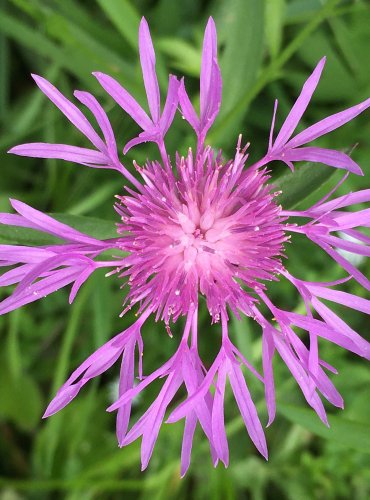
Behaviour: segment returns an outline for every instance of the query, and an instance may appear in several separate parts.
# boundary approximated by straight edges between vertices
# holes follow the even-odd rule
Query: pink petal
[[[148,24],[144,17],[141,20],[139,30],[139,50],[143,76],[150,112],[154,123],[158,123],[160,115],[160,95],[158,82],[155,69],[156,62],[154,49],[150,33]]]
[[[103,247],[107,245],[105,243],[88,236],[74,229],[67,225],[57,221],[51,217],[41,212],[18,200],[11,199],[10,201],[13,208],[28,221],[33,225],[31,226],[25,225],[25,227],[33,227],[54,235],[65,240],[74,241],[97,247]]]
[[[145,132],[140,133],[139,136],[129,141],[125,146],[122,152],[126,155],[131,148],[140,144],[148,142],[157,142],[159,138],[159,136],[158,132],[154,131],[150,131],[150,132],[145,131]]]
[[[217,58],[217,36],[215,24],[213,18],[210,16],[205,31],[203,43],[202,57],[200,77],[200,106],[201,122],[208,113],[210,104],[210,95],[212,92],[212,88],[211,84],[212,80],[212,73],[214,69],[213,63],[215,58]]]
[[[125,404],[136,396],[146,387],[152,382],[156,379],[164,375],[171,366],[173,362],[173,358],[172,358],[150,375],[146,377],[135,387],[127,391],[119,397],[117,401],[107,408],[107,411],[110,412],[117,410],[121,406]]]
[[[310,385],[310,381],[306,373],[293,354],[279,336],[275,334],[274,338],[274,342],[277,350],[300,387],[308,403],[316,412],[325,425],[328,425],[328,423],[325,410],[321,400],[315,391],[314,393]]]
[[[75,91],[74,96],[92,112],[100,128],[103,133],[107,146],[110,153],[115,155],[117,154],[116,147],[116,142],[113,130],[107,115],[104,110],[100,104],[94,96],[88,92],[80,91]]]
[[[148,418],[143,434],[141,452],[142,470],[146,469],[152,454],[167,407],[172,400],[182,383],[182,378],[175,372],[170,374],[152,407],[152,410]]]
[[[340,346],[360,356],[370,360],[370,344],[351,328],[328,307],[316,298],[312,298],[312,305],[328,326],[328,328],[322,328],[320,325],[320,331],[319,335]]]
[[[368,290],[370,290],[370,282],[366,276],[362,273],[346,259],[344,257],[334,250],[326,243],[320,239],[316,236],[310,239],[317,244],[335,260],[344,269],[350,274],[352,275],[355,280]]]
[[[358,164],[352,160],[349,156],[344,153],[334,150],[326,149],[315,147],[304,147],[306,148],[289,149],[283,152],[283,160],[294,161],[308,161],[322,163],[337,168],[347,170],[358,175],[364,175]]]
[[[225,358],[225,362],[221,364],[218,373],[217,381],[215,387],[215,392],[212,413],[212,428],[213,442],[217,455],[227,468],[229,461],[229,453],[224,420],[224,400],[227,370],[228,366],[228,362]]]
[[[331,245],[336,247],[358,255],[370,256],[370,250],[369,246],[365,246],[365,245],[346,240],[335,236],[329,235],[331,236],[322,236],[321,239]]]
[[[56,291],[73,282],[79,275],[81,271],[80,269],[72,268],[67,268],[56,271],[51,275],[42,279],[31,285],[22,293],[14,294],[0,302],[0,314],[4,314],[25,305],[40,299]]]
[[[134,336],[128,343],[125,349],[122,361],[119,382],[119,397],[134,386],[134,360],[136,340]],[[127,430],[131,412],[131,401],[130,401],[118,409],[116,420],[116,433],[119,446],[122,446]]]
[[[166,100],[162,115],[160,119],[160,128],[163,135],[165,135],[169,128],[174,118],[179,100],[179,89],[180,83],[175,76],[171,75],[169,77],[169,81]]]
[[[320,79],[323,68],[325,64],[326,58],[322,58],[311,75],[306,81],[299,96],[288,115],[282,126],[273,146],[272,150],[275,151],[282,148],[287,142],[293,133],[297,126],[308,105]],[[299,144],[294,144],[289,143],[289,147],[293,147],[304,143],[302,142]]]
[[[189,98],[185,88],[184,79],[182,78],[180,83],[179,92],[179,99],[181,110],[183,116],[197,133],[199,133],[200,127],[200,121]]]
[[[370,200],[370,189],[365,189],[353,193],[349,193],[340,197],[334,199],[309,209],[309,213],[310,212],[319,214],[324,213],[345,207],[360,203],[369,202]]]
[[[311,293],[318,297],[326,299],[362,312],[366,314],[370,314],[370,300],[365,299],[360,297],[356,295],[345,292],[331,289],[326,287],[321,286],[309,285],[309,289]]]
[[[62,409],[66,406],[76,397],[79,392],[82,385],[81,383],[77,383],[77,384],[70,386],[61,392],[57,394],[55,398],[51,401],[46,410],[42,418],[46,418],[56,413]]]
[[[167,420],[168,423],[173,423],[185,417],[195,406],[208,392],[220,364],[223,355],[223,351],[220,351],[206,375],[203,382],[196,391],[177,407],[170,415]]]
[[[85,269],[84,269],[75,281],[72,287],[69,297],[69,303],[71,304],[74,300],[78,292],[81,287],[90,276],[96,269],[96,265],[90,265]]]
[[[10,262],[17,263],[23,262],[24,263],[39,263],[39,262],[52,257],[55,257],[55,253],[51,251],[41,248],[24,246],[18,245],[0,245],[0,260],[6,259]]]
[[[108,75],[98,72],[94,72],[93,74],[107,93],[124,109],[143,130],[149,129],[153,127],[153,123],[143,109],[131,95],[114,79]]]
[[[264,378],[266,406],[267,406],[269,420],[267,426],[271,425],[275,418],[276,412],[276,402],[274,380],[272,361],[275,349],[272,336],[266,327],[263,331],[262,342],[262,358]]]
[[[246,427],[248,434],[258,450],[264,457],[267,461],[268,455],[266,440],[263,429],[257,413],[256,408],[251,397],[242,372],[238,364],[229,362],[229,368],[228,373],[231,386],[238,406]]]
[[[45,79],[36,75],[31,75],[40,89],[66,116],[95,146],[98,150],[104,149],[104,144],[103,142],[86,118],[79,109],[66,98],[60,92],[57,88]]]
[[[309,127],[289,141],[286,146],[290,148],[295,148],[307,143],[340,127],[360,114],[370,106],[370,98],[369,98],[359,104],[345,110],[332,115]]]
[[[29,143],[16,146],[7,152],[21,156],[27,156],[37,158],[51,158],[60,159],[81,164],[88,164],[100,166],[105,166],[107,163],[107,157],[103,153],[85,148],[61,144],[37,143]]]
[[[190,463],[192,446],[195,429],[196,429],[197,419],[195,412],[191,412],[185,419],[185,425],[182,444],[181,455],[181,477],[184,477],[189,467]]]
[[[25,265],[21,265],[16,268],[9,271],[0,276],[0,286],[8,286],[17,283],[31,270],[33,266],[30,264],[23,264]]]
[[[349,229],[361,226],[366,227],[370,227],[370,208],[366,209],[353,212],[349,212],[341,214],[335,215],[335,221],[337,229]]]

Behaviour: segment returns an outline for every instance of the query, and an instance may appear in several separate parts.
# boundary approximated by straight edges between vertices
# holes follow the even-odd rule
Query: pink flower
[[[120,161],[113,131],[104,110],[91,94],[75,91],[75,97],[93,113],[104,138],[97,134],[81,111],[44,78],[34,76],[37,85],[93,145],[93,149],[57,144],[24,144],[10,149],[13,154],[43,158],[58,158],[92,167],[118,170],[131,184],[114,205],[120,219],[117,238],[100,241],[67,226],[19,201],[11,200],[17,214],[0,214],[0,223],[43,231],[60,239],[60,243],[41,247],[0,245],[0,265],[11,268],[0,277],[0,285],[18,284],[13,294],[0,303],[0,313],[6,313],[72,283],[70,302],[86,279],[99,267],[111,269],[107,274],[127,280],[128,291],[121,315],[135,306],[138,318],[134,324],[101,347],[75,370],[50,403],[44,416],[48,417],[69,404],[89,380],[101,374],[122,358],[118,399],[108,410],[117,412],[117,439],[121,447],[142,436],[142,469],[147,467],[167,410],[180,387],[186,388],[187,398],[170,414],[167,423],[185,418],[180,474],[185,474],[189,466],[194,433],[198,422],[209,442],[213,464],[230,462],[224,415],[224,395],[228,379],[248,434],[259,452],[266,458],[268,453],[263,428],[244,377],[244,367],[264,385],[269,426],[274,420],[276,408],[272,357],[278,353],[296,380],[307,401],[326,425],[328,421],[320,395],[335,406],[343,408],[343,400],[324,370],[337,371],[319,357],[318,338],[323,338],[370,360],[370,345],[320,299],[325,299],[369,314],[370,301],[333,288],[352,278],[369,290],[370,282],[338,249],[365,256],[370,256],[369,239],[359,228],[369,226],[369,209],[343,211],[346,207],[370,201],[370,189],[329,200],[335,190],[305,211],[287,211],[277,204],[266,166],[272,160],[282,160],[292,169],[295,161],[319,162],[357,174],[362,174],[359,166],[348,156],[341,152],[303,145],[341,126],[370,106],[370,100],[324,119],[291,138],[318,83],[325,61],[321,60],[307,82],[274,141],[273,133],[277,102],[275,106],[267,155],[247,168],[248,154],[239,137],[234,158],[228,161],[205,144],[206,134],[218,114],[221,102],[221,75],[217,60],[217,42],[214,22],[210,18],[204,36],[200,84],[200,116],[196,113],[186,91],[184,81],[170,75],[166,101],[162,111],[155,67],[155,55],[147,23],[143,18],[139,33],[139,51],[150,116],[120,84],[107,75],[95,74],[103,88],[141,126],[142,132],[125,146],[124,152],[141,142],[154,141],[158,146],[163,162],[148,161],[144,167],[135,165],[140,181]],[[300,233],[322,248],[347,274],[336,283],[314,283],[292,276],[282,260],[289,233]],[[165,364],[144,378],[142,367],[143,343],[140,329],[151,314],[162,321],[171,337],[170,322],[186,317],[184,332],[177,351]],[[247,315],[261,326],[263,374],[259,374],[231,341],[228,327],[230,315]],[[204,296],[212,323],[222,323],[221,350],[207,370],[198,353],[198,312],[200,295]],[[171,161],[166,151],[164,139],[179,104],[183,115],[198,137],[197,151]],[[292,283],[305,304],[306,314],[285,311],[273,304],[268,296],[268,281],[286,279]],[[140,419],[129,429],[132,400],[156,379],[163,379],[163,385],[156,399]],[[309,337],[309,347],[298,336],[295,327],[305,330]],[[138,353],[138,385],[134,385],[136,348]],[[106,261],[104,251],[113,248],[117,257]],[[275,322],[262,314],[260,304],[267,306]]]

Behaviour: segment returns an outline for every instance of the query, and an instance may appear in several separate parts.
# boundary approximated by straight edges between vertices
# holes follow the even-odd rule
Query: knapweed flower
[[[9,152],[23,156],[62,159],[95,168],[116,169],[130,184],[117,199],[115,209],[120,218],[117,238],[100,241],[63,224],[19,201],[10,201],[17,214],[0,214],[1,224],[31,228],[59,237],[61,243],[39,247],[0,245],[1,265],[9,269],[0,278],[1,285],[18,284],[13,294],[0,303],[0,313],[6,313],[72,283],[70,302],[81,286],[97,268],[107,268],[107,275],[115,275],[128,286],[122,314],[135,307],[137,319],[132,325],[101,347],[75,370],[50,403],[44,416],[48,417],[69,404],[87,382],[121,360],[121,367],[118,398],[107,410],[117,412],[117,436],[120,447],[142,437],[142,469],[147,467],[167,409],[182,385],[188,396],[167,418],[167,423],[185,419],[181,459],[181,475],[189,468],[194,431],[199,423],[208,440],[214,465],[221,461],[227,466],[229,457],[224,418],[224,394],[228,379],[249,436],[260,453],[267,459],[267,447],[263,428],[244,376],[246,369],[264,384],[269,425],[275,417],[275,394],[272,362],[275,352],[283,359],[302,391],[307,401],[326,425],[327,417],[320,395],[338,408],[344,403],[327,373],[336,369],[320,358],[317,339],[323,338],[365,358],[370,359],[370,345],[321,300],[325,299],[369,314],[370,301],[336,289],[345,280],[354,279],[369,291],[370,282],[342,252],[370,256],[370,238],[358,229],[370,225],[370,209],[348,211],[348,207],[370,201],[370,189],[334,198],[335,189],[316,204],[303,211],[284,210],[276,201],[279,194],[269,182],[268,164],[279,159],[293,169],[296,161],[318,162],[361,175],[361,168],[345,153],[306,144],[346,123],[370,106],[370,99],[324,119],[294,136],[295,130],[317,85],[325,63],[322,59],[304,85],[300,95],[274,139],[276,104],[266,156],[248,167],[248,146],[243,147],[239,136],[234,157],[228,161],[206,144],[206,136],[220,109],[222,81],[217,58],[216,28],[210,18],[204,36],[200,80],[200,113],[196,112],[187,94],[184,80],[170,75],[166,100],[162,110],[155,65],[155,55],[147,22],[142,18],[139,34],[140,58],[150,114],[113,78],[100,72],[94,74],[103,88],[143,131],[125,146],[124,153],[140,143],[151,141],[157,144],[162,161],[148,161],[143,167],[134,162],[137,175],[133,175],[120,161],[113,131],[105,112],[94,96],[77,90],[74,95],[95,117],[102,133],[97,133],[80,109],[41,76],[33,77],[40,89],[91,142],[90,149],[70,145],[35,143],[16,146]],[[343,279],[330,283],[306,281],[291,274],[283,248],[292,233],[300,233],[322,249],[344,269]],[[143,352],[142,326],[151,314],[171,334],[171,323],[184,316],[185,327],[177,351],[167,362],[149,375],[143,376],[142,358]],[[232,342],[229,335],[229,318],[246,315],[261,326],[263,374],[258,372]],[[207,368],[198,353],[198,312],[200,296],[204,298],[212,323],[220,323],[222,335],[220,351]],[[165,137],[178,108],[197,135],[197,149],[171,159],[166,152]],[[305,304],[305,314],[282,310],[270,300],[266,285],[270,280],[289,280]],[[134,398],[157,378],[164,382],[158,396],[136,424],[129,427],[131,405]],[[304,343],[296,328],[308,332],[309,342]],[[106,249],[124,257],[106,258]],[[207,331],[207,343],[212,341]]]

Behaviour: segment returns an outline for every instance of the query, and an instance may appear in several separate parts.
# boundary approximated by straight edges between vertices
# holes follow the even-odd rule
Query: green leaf
[[[281,47],[284,20],[285,0],[267,0],[266,3],[265,30],[265,35],[271,58],[275,58],[278,55]]]
[[[175,68],[188,75],[199,77],[201,60],[201,49],[198,50],[188,43],[182,40],[172,37],[158,39],[156,45],[160,51],[171,58],[171,63]]]
[[[9,419],[24,431],[29,431],[35,428],[39,422],[43,406],[43,402],[40,390],[34,380],[28,375],[23,373],[18,376],[12,375],[11,368],[6,360],[2,359],[0,364],[1,368],[0,373],[1,382],[0,387],[0,418]]]
[[[69,70],[90,87],[93,80],[89,74],[91,67],[90,63],[70,50],[68,51],[56,45],[40,32],[34,30],[22,22],[13,17],[2,12],[0,18],[0,31],[23,46],[31,50],[37,54],[46,57],[50,60],[57,63],[62,67]]]
[[[247,92],[255,82],[262,59],[264,24],[264,3],[259,0],[229,0],[224,3],[223,22],[224,36],[223,42],[225,46],[220,62],[223,78],[223,101],[220,115],[220,119],[231,110],[238,102],[241,96]]]
[[[101,240],[113,238],[117,237],[116,227],[114,222],[91,217],[63,214],[49,214],[55,219],[93,237]],[[58,239],[50,235],[31,229],[26,228],[9,226],[0,224],[0,243],[6,244],[33,245],[41,246],[60,243]]]
[[[334,415],[329,416],[330,429],[326,427],[311,410],[286,404],[279,409],[281,414],[290,421],[303,427],[313,433],[328,440],[353,449],[370,453],[370,426],[361,422],[352,421],[345,418]]]
[[[138,44],[138,28],[140,20],[140,15],[134,6],[127,0],[98,0],[98,3],[117,30],[136,51]]]
[[[296,169],[293,173],[289,171],[274,181],[274,185],[283,192],[277,199],[284,209],[290,209],[296,206],[307,197],[311,195],[332,177],[336,173],[336,169],[328,167],[324,165],[311,163],[307,163]]]

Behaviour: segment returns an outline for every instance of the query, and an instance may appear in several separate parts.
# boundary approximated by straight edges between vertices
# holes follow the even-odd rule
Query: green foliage
[[[21,142],[48,141],[87,146],[86,141],[36,88],[28,75],[31,71],[49,78],[70,97],[74,88],[91,90],[100,98],[113,124],[120,149],[137,131],[128,117],[106,97],[90,73],[95,70],[111,73],[146,106],[137,52],[137,25],[144,14],[150,23],[156,48],[161,89],[166,89],[168,72],[187,76],[187,88],[197,102],[202,33],[208,15],[214,15],[218,29],[224,85],[223,109],[208,139],[216,147],[223,146],[225,157],[233,154],[239,131],[251,144],[251,156],[257,158],[265,152],[275,96],[279,98],[278,126],[283,120],[303,82],[319,58],[328,55],[327,69],[304,119],[303,126],[361,100],[370,94],[370,74],[368,60],[370,14],[367,1],[313,0],[222,0],[174,2],[169,0],[0,0],[0,150],[1,158],[0,211],[9,211],[8,197],[20,199],[97,238],[113,238],[118,217],[113,210],[114,195],[123,191],[122,178],[115,172],[99,171],[52,160],[48,161],[6,156],[6,149]],[[226,408],[232,462],[228,470],[212,467],[207,444],[198,428],[194,447],[192,464],[186,479],[179,480],[179,458],[183,423],[163,427],[148,472],[140,473],[140,443],[118,450],[114,434],[114,416],[103,411],[115,397],[118,370],[113,369],[98,381],[88,384],[71,406],[46,421],[40,420],[47,402],[67,376],[92,351],[132,322],[133,316],[118,317],[124,296],[118,280],[99,271],[82,289],[71,309],[67,304],[68,291],[61,292],[0,318],[0,498],[65,498],[69,500],[102,498],[257,499],[366,499],[370,497],[369,384],[369,373],[364,364],[337,348],[322,342],[323,357],[340,370],[335,380],[347,404],[343,414],[330,409],[331,430],[324,427],[306,405],[285,366],[276,359],[275,376],[278,389],[278,418],[267,432],[271,458],[266,464],[253,448],[228,393]],[[340,171],[319,165],[300,165],[293,176],[284,165],[272,165],[272,180],[282,192],[279,201],[287,208],[314,201],[331,189],[341,178]],[[358,141],[352,155],[365,170],[365,178],[350,177],[340,193],[368,186],[370,121],[361,115],[351,124],[321,140],[321,146],[348,150]],[[289,266],[304,279],[338,279],[338,268],[317,249],[298,243],[288,248]],[[144,331],[146,346],[143,366],[148,374],[172,353],[182,325],[174,326],[174,342],[169,339],[160,323],[151,323]],[[233,321],[233,339],[251,362],[261,365],[261,338],[252,321]],[[0,243],[41,245],[51,243],[52,239],[27,229],[0,226]],[[219,343],[219,329],[210,326],[206,313],[201,316],[202,354],[209,362]],[[179,119],[169,135],[169,151],[185,151],[192,131]],[[282,282],[271,286],[271,295],[280,304],[298,311],[301,306],[288,284]],[[258,381],[248,380],[263,421],[267,422],[263,391]],[[364,317],[340,309],[346,320],[365,336],[369,332]],[[155,397],[150,389],[133,405],[136,419]],[[123,161],[130,169],[134,155],[140,164],[153,150],[140,146]],[[346,284],[349,292],[360,293],[356,284]],[[364,275],[370,273],[369,263],[362,268]],[[0,290],[3,298],[8,290]]]

